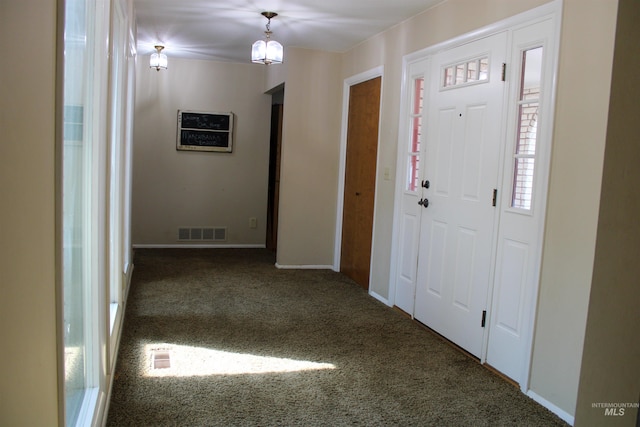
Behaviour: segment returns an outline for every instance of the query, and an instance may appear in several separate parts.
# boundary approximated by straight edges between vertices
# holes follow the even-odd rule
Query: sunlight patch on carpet
[[[335,369],[334,364],[291,359],[230,352],[198,347],[159,343],[144,345],[145,359],[141,370],[143,375],[149,377],[185,377],[219,375],[234,375],[297,372],[302,371]],[[158,363],[159,360],[170,360],[170,363]]]

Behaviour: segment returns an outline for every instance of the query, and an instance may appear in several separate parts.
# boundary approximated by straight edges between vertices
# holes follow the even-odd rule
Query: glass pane
[[[423,107],[423,96],[424,78],[419,78],[414,80],[414,92],[413,96],[414,96],[413,108],[412,113],[415,114],[421,114]]]
[[[543,47],[539,47],[533,49],[527,50],[523,52],[522,61],[522,72],[521,93],[520,98],[521,100],[530,99],[536,99],[539,97],[541,81]]]
[[[416,153],[420,151],[420,147],[422,132],[422,116],[415,116],[412,121],[412,131],[411,152]]]
[[[419,155],[409,155],[409,162],[407,170],[408,170],[407,185],[406,189],[409,191],[416,191],[420,188],[419,183]]]
[[[443,86],[446,87],[450,86],[454,84],[454,68],[452,65],[451,67],[447,67],[444,71],[444,79]]]
[[[478,62],[479,61],[475,60],[473,61],[469,61],[467,64],[467,81],[474,81],[478,80],[477,74],[478,68]]]
[[[537,126],[538,116],[538,103],[520,105],[519,110],[520,111],[519,118],[518,140],[516,146],[516,154],[533,155],[535,154],[536,146]]]
[[[481,60],[480,58],[479,71],[479,75],[478,80],[487,80],[488,78],[488,74],[489,62],[488,58],[482,58]]]
[[[418,184],[419,174],[419,161],[422,133],[422,121],[424,85],[424,77],[414,79],[413,98],[412,115],[410,124],[411,128],[411,140],[409,146],[407,173],[406,190],[411,191],[415,191],[419,188]]]
[[[70,0],[66,2],[65,19],[64,113],[62,174],[63,208],[63,227],[62,236],[63,254],[62,265],[63,275],[64,347],[66,424],[74,426],[80,412],[86,388],[86,364],[87,346],[85,330],[85,312],[86,245],[89,229],[87,209],[90,202],[88,195],[89,183],[87,178],[90,167],[90,146],[85,142],[87,113],[85,109],[86,94],[83,83],[86,72],[86,62],[88,55],[86,42],[87,36],[86,20],[87,16],[84,0]]]
[[[522,96],[522,100],[526,101],[529,100],[538,100],[540,95],[540,88],[538,87],[533,87],[531,88],[527,88],[523,90]]]
[[[535,160],[532,158],[517,158],[515,162],[514,179],[514,188],[512,196],[512,208],[530,209],[531,205],[533,184],[534,166]]]
[[[465,82],[465,64],[457,64],[456,67],[455,84],[457,85]]]
[[[533,181],[538,122],[538,116],[541,81],[543,47],[536,47],[522,52],[521,65],[521,78],[519,96],[519,108],[517,136],[514,161],[514,180],[512,192],[512,208],[531,209],[531,203],[533,191]]]

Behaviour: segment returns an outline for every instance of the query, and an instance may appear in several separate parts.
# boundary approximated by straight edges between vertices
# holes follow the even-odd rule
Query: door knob
[[[429,204],[429,202],[427,198],[425,198],[418,201],[418,204],[424,207],[425,208],[427,208]]]

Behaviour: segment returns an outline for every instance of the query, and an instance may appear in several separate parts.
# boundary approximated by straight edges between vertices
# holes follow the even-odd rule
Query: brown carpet
[[[107,426],[558,426],[567,424],[509,384],[411,319],[375,300],[345,276],[331,271],[275,269],[273,253],[258,249],[148,249],[135,251],[135,266],[113,386]]]

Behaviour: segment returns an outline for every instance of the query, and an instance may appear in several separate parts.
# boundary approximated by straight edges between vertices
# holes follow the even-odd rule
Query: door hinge
[[[486,310],[483,310],[482,314],[481,327],[483,327],[484,329],[486,322],[486,312],[487,314]]]
[[[501,80],[502,82],[506,81],[506,63],[502,63]]]
[[[492,205],[494,208],[497,204],[497,189],[493,189],[492,204]]]

